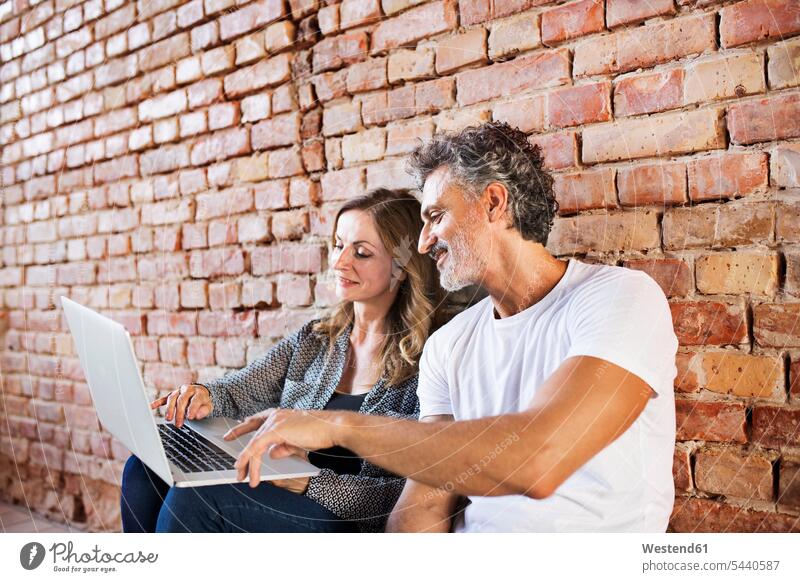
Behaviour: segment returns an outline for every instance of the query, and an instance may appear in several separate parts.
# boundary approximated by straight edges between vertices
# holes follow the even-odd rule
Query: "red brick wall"
[[[139,0],[1,0],[0,10],[0,138],[2,165],[0,288],[2,399],[0,438],[0,496],[95,530],[118,528],[117,485],[127,451],[100,429],[56,299],[64,293],[119,320],[132,332],[148,384],[163,392],[182,382],[216,376],[252,360],[277,338],[332,303],[324,278],[331,213],[340,201],[375,185],[408,185],[401,161],[419,137],[494,117],[521,126],[544,150],[562,208],[550,242],[551,251],[648,271],[669,295],[680,340],[674,530],[781,531],[800,528],[800,324],[800,197],[800,97],[800,2],[796,0],[585,0],[567,3],[536,0],[345,0],[340,4],[310,0]]]

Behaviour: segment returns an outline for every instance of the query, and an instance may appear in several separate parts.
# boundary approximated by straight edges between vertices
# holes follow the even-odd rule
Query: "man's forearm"
[[[493,495],[526,494],[536,498],[543,489],[544,483],[539,483],[532,462],[544,443],[531,442],[530,417],[522,414],[505,415],[461,422],[445,421],[425,423],[345,412],[338,413],[334,438],[340,445],[353,451],[363,458],[396,474],[408,477],[425,484],[463,495]]]

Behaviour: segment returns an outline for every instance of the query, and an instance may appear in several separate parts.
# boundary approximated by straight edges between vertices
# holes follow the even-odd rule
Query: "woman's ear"
[[[395,286],[407,279],[407,272],[401,267],[396,259],[392,259],[392,267],[390,285],[390,290],[394,290]]]

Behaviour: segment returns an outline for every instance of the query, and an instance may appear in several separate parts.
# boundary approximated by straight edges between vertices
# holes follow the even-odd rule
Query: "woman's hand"
[[[310,477],[304,477],[300,478],[293,478],[269,481],[269,483],[300,495],[304,494],[308,488]]]
[[[205,386],[198,384],[185,384],[168,395],[151,402],[151,410],[166,404],[165,418],[168,422],[174,420],[175,426],[180,428],[183,424],[185,419],[198,420],[209,416],[213,409],[210,392]]]
[[[249,474],[251,487],[257,487],[260,481],[261,460],[264,453],[269,451],[272,458],[282,458],[302,452],[335,446],[334,434],[338,425],[338,415],[347,413],[315,410],[270,409],[251,417],[224,435],[227,440],[244,433],[257,429],[247,446],[240,454],[235,465],[238,472],[238,479],[243,480]]]

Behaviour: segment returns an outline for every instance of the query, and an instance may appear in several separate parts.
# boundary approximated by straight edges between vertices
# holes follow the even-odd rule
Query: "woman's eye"
[[[360,250],[359,249],[356,253],[356,256],[360,258],[368,258],[372,255],[368,254],[367,254]]]

